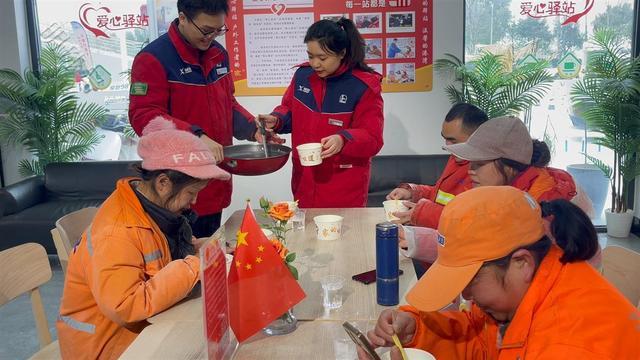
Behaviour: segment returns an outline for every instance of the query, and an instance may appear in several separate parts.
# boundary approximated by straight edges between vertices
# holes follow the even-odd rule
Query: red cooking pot
[[[218,166],[233,174],[251,176],[268,174],[279,170],[288,160],[291,148],[283,145],[275,144],[267,144],[268,156],[266,156],[263,145],[259,144],[243,144],[224,147],[224,160]]]

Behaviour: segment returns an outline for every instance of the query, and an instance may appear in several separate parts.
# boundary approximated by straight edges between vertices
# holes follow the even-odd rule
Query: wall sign
[[[303,41],[307,28],[314,22],[321,19],[337,20],[343,15],[354,22],[365,39],[367,63],[384,76],[383,90],[387,92],[412,91],[430,91],[432,87],[433,0],[357,0],[349,1],[291,0],[229,0],[230,9],[227,19],[227,25],[230,29],[225,38],[235,82],[236,95],[281,95],[289,84],[295,70],[294,66],[307,61],[306,46]]]

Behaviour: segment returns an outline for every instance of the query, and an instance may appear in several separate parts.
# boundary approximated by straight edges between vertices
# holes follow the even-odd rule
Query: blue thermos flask
[[[393,306],[399,304],[399,272],[398,239],[398,225],[388,222],[376,224],[376,274],[377,296],[377,304],[385,306]]]

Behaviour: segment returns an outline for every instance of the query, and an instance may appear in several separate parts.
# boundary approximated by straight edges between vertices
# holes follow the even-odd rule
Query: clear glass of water
[[[338,275],[326,275],[321,279],[321,283],[323,291],[323,306],[327,309],[336,309],[342,307],[342,293],[341,291],[344,285],[345,279]]]
[[[305,210],[299,209],[297,209],[294,215],[291,220],[292,222],[293,230],[296,231],[304,231],[305,229]]]

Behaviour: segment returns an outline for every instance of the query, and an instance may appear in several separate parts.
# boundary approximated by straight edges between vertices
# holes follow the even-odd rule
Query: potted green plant
[[[598,29],[591,40],[597,46],[590,56],[585,77],[574,85],[571,94],[573,104],[582,114],[590,129],[599,134],[594,140],[595,143],[613,150],[613,161],[611,166],[596,157],[588,156],[589,160],[602,170],[610,180],[612,197],[611,208],[605,211],[607,222],[607,233],[612,236],[624,237],[628,236],[633,218],[633,211],[628,208],[627,200],[628,184],[640,174],[640,160],[637,155],[640,149],[640,58],[633,58],[623,44],[622,40],[612,29]]]
[[[546,69],[549,65],[543,61],[523,65],[514,68],[511,64],[505,63],[503,56],[485,52],[476,60],[468,63],[463,62],[455,56],[450,54],[445,54],[445,58],[436,60],[433,67],[442,74],[453,76],[454,82],[446,87],[446,92],[451,102],[456,103],[464,102],[473,104],[484,110],[490,118],[508,115],[516,116],[535,105],[542,99],[550,88],[552,80],[552,76]]]
[[[42,174],[46,164],[54,162],[67,162],[79,160],[97,144],[101,138],[96,132],[96,123],[102,120],[107,112],[105,108],[93,103],[81,102],[73,90],[76,60],[69,51],[60,46],[48,45],[42,49],[40,58],[41,66],[40,71],[26,70],[23,76],[10,69],[0,69],[0,113],[6,114],[0,120],[0,139],[11,145],[23,145],[34,157],[30,159],[24,159],[19,162],[19,173],[24,176]]]

